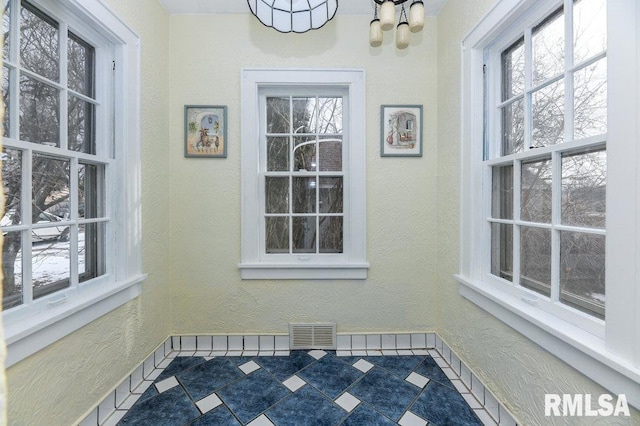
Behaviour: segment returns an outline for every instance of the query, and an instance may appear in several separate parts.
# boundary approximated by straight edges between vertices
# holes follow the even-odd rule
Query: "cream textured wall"
[[[171,16],[171,149],[171,243],[174,333],[288,333],[288,322],[309,321],[336,321],[340,332],[397,332],[416,330],[433,330],[435,326],[436,220],[436,38],[435,19],[429,19],[423,32],[413,36],[412,45],[404,51],[396,51],[392,33],[387,33],[383,46],[373,49],[368,46],[369,16],[338,16],[320,30],[301,34],[281,34],[262,25],[249,14],[220,16]],[[367,281],[241,281],[237,265],[240,260],[240,75],[242,67],[313,68],[361,68],[366,70],[366,129],[367,203],[367,252],[371,267]],[[230,143],[227,160],[183,158],[183,108],[185,104],[222,104],[228,106],[228,135]],[[420,158],[380,158],[379,153],[379,109],[381,104],[407,104],[424,104],[424,156]]]
[[[169,154],[169,75],[168,71],[169,17],[157,0],[107,0],[114,10],[142,39],[142,113],[141,122],[142,144],[142,173],[143,269],[150,276],[143,284],[143,294],[137,299],[90,324],[12,367],[8,371],[8,420],[10,425],[70,425],[80,419],[168,336],[170,328],[169,319],[169,267],[171,260],[166,248],[169,236]]]
[[[496,2],[496,0],[449,0],[438,18],[438,207],[438,243],[439,314],[438,333],[524,425],[580,424],[622,425],[640,424],[640,414],[634,410],[632,418],[550,418],[544,417],[544,393],[592,394],[597,395],[608,392],[569,366],[460,296],[458,283],[451,277],[458,271],[459,251],[459,216],[460,110],[461,77],[460,73],[461,41]]]

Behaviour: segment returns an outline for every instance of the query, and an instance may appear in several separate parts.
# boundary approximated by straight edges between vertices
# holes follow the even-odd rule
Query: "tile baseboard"
[[[175,357],[182,356],[201,356],[207,358],[222,356],[276,356],[289,354],[289,334],[279,335],[193,335],[171,336],[162,343],[135,369],[79,422],[78,426],[104,426],[115,425],[123,418],[127,411],[141,396]],[[361,333],[355,334],[337,333],[336,356],[405,355],[430,355],[443,370],[483,423],[492,426],[516,426],[520,424],[496,397],[435,332],[424,333]]]

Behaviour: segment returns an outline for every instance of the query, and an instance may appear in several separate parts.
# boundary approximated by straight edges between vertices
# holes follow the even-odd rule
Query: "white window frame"
[[[483,69],[486,48],[516,25],[534,14],[549,14],[562,4],[562,0],[500,0],[462,42],[462,117],[460,269],[457,275],[462,295],[612,392],[625,395],[631,405],[640,408],[640,317],[636,312],[640,302],[640,181],[639,177],[640,151],[637,146],[640,139],[640,107],[637,102],[640,95],[640,5],[634,0],[609,0],[607,12],[608,38],[608,118],[607,151],[608,170],[607,183],[606,270],[607,294],[606,321],[601,323],[585,314],[580,321],[544,308],[534,298],[525,297],[510,286],[492,279],[487,274],[490,251],[486,244],[488,233],[488,198],[484,190],[492,178],[483,164],[484,116],[484,89]]]
[[[68,23],[73,32],[93,43],[96,50],[96,98],[102,106],[96,112],[97,123],[103,123],[97,129],[97,140],[113,140],[114,158],[105,165],[106,213],[109,229],[105,244],[106,257],[105,274],[64,291],[60,291],[35,301],[29,306],[19,306],[3,313],[4,335],[7,346],[6,368],[14,364],[133,299],[141,293],[141,283],[147,276],[142,273],[141,258],[140,170],[140,38],[107,7],[99,0],[71,0],[64,2],[53,0],[29,0],[33,5],[60,22]],[[19,114],[14,107],[10,113]],[[13,122],[17,122],[17,114]]]
[[[241,86],[242,168],[242,238],[241,261],[238,265],[242,279],[366,279],[369,265],[366,260],[365,182],[366,178],[365,123],[365,83],[363,70],[341,69],[243,69]],[[345,170],[344,193],[344,254],[337,256],[310,255],[288,256],[265,255],[260,251],[265,247],[257,239],[264,235],[260,228],[263,220],[260,207],[262,180],[259,173],[261,137],[259,127],[261,90],[268,88],[291,88],[297,86],[303,88],[314,86],[343,88],[348,91],[349,106],[348,113],[349,121],[345,125],[343,156],[343,166]]]

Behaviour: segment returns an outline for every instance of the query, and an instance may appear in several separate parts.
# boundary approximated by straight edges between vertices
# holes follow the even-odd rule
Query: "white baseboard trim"
[[[205,357],[228,356],[289,356],[289,334],[280,335],[193,335],[171,336],[162,343],[135,369],[98,404],[89,411],[77,424],[81,426],[104,426],[117,424],[134,404],[176,356],[200,356]],[[432,332],[394,333],[337,334],[336,356],[395,355],[430,355],[443,370],[474,411],[485,425],[516,426],[520,424],[496,397],[436,333]]]

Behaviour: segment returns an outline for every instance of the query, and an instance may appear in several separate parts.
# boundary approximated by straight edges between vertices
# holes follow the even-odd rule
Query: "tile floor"
[[[494,424],[471,393],[450,369],[440,367],[438,352],[422,350],[403,351],[404,355],[383,355],[380,351],[350,352],[348,356],[337,356],[335,351],[292,351],[285,356],[261,356],[244,353],[240,356],[209,357],[177,355],[135,402],[119,421],[117,425],[249,425],[253,426],[360,425],[364,426],[387,425],[473,425]]]

